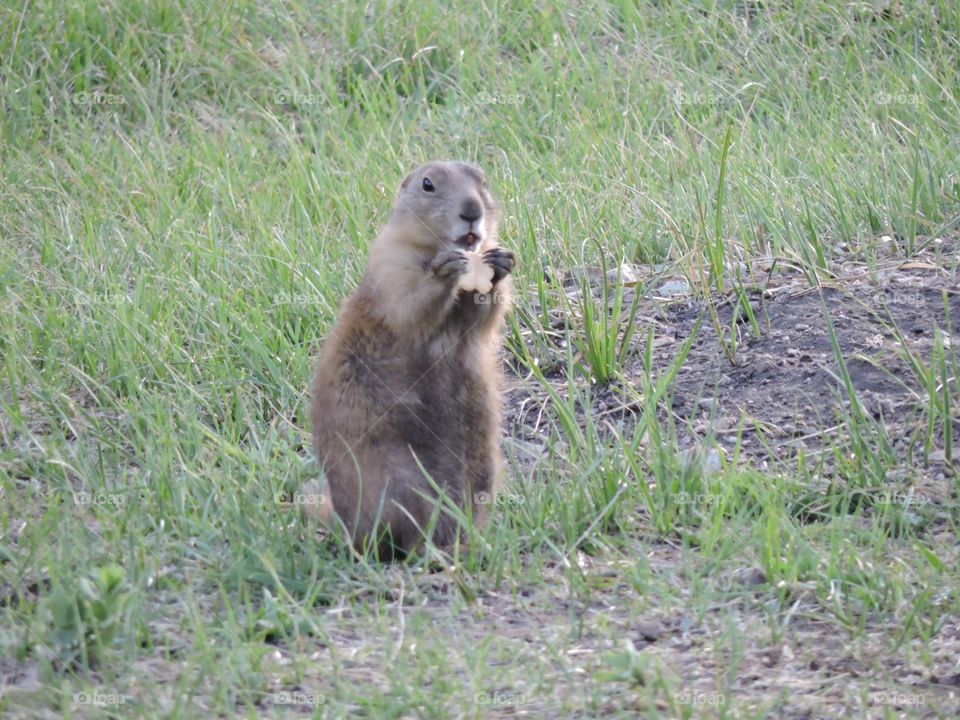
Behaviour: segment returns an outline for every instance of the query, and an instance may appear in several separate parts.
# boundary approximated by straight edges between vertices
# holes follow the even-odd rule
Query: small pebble
[[[660,297],[666,297],[666,298],[690,294],[690,287],[686,281],[668,281],[662,285],[657,289],[655,294]]]
[[[640,621],[636,627],[637,631],[642,638],[648,642],[654,642],[658,640],[663,633],[663,627],[658,623],[654,621]]]
[[[742,568],[734,573],[735,580],[741,585],[748,587],[755,587],[761,585],[766,584],[768,580],[764,572],[758,568]]]

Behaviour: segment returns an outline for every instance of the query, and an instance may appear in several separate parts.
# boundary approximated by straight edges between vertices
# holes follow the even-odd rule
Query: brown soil
[[[654,378],[669,370],[692,335],[692,345],[668,391],[668,406],[682,447],[716,447],[729,456],[739,441],[741,461],[759,468],[793,469],[801,450],[806,463],[822,461],[817,474],[828,481],[834,472],[833,449],[849,446],[846,417],[861,411],[868,443],[879,449],[890,444],[890,466],[885,477],[869,478],[871,484],[887,482],[893,491],[914,490],[920,502],[947,503],[953,491],[951,476],[960,459],[960,420],[953,424],[953,458],[946,458],[940,421],[926,447],[928,395],[911,363],[930,364],[936,335],[947,348],[947,358],[954,357],[960,338],[960,286],[957,250],[949,245],[908,262],[890,262],[870,273],[854,257],[834,265],[832,276],[815,289],[801,272],[786,268],[774,274],[760,273],[744,284],[757,325],[756,329],[738,308],[738,323],[731,323],[737,301],[732,294],[715,304],[720,329],[726,335],[721,341],[704,303],[687,295],[672,299],[657,298],[657,287],[683,285],[684,281],[652,282],[638,302],[639,333],[633,345],[644,344],[646,328],[654,328]],[[637,347],[620,380],[590,389],[592,419],[622,427],[631,423],[642,409],[644,365]],[[508,393],[508,430],[532,456],[543,441],[542,427],[550,402],[535,383],[517,382]],[[830,320],[859,408],[852,408],[828,329]],[[546,377],[561,395],[567,394],[565,375],[557,370]],[[736,336],[735,351],[730,340],[732,325]],[[577,329],[580,318],[571,318],[570,326]]]

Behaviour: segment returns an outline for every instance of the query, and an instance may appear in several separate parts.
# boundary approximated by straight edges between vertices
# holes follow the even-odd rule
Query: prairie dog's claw
[[[496,283],[512,271],[516,261],[516,255],[511,251],[499,248],[495,248],[484,252],[484,261],[492,267],[494,271],[494,276],[493,281]]]
[[[467,258],[463,251],[457,249],[440,252],[436,255],[431,262],[430,266],[433,273],[439,278],[445,280],[449,280],[460,276],[466,271],[467,263]]]

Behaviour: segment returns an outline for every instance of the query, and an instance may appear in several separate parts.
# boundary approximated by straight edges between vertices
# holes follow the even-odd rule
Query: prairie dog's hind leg
[[[294,497],[294,502],[304,517],[328,529],[333,529],[333,508],[328,486],[324,479],[314,478],[303,484]]]

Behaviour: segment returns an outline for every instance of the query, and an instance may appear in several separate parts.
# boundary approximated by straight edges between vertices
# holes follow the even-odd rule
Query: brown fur
[[[431,541],[442,548],[453,545],[460,533],[456,520],[436,503],[437,495],[424,471],[458,508],[469,509],[476,524],[483,524],[502,473],[498,353],[502,321],[509,303],[509,275],[514,254],[498,249],[496,237],[496,208],[479,170],[463,163],[433,161],[417,169],[402,182],[391,217],[370,248],[366,277],[344,306],[321,351],[312,388],[312,420],[315,453],[324,471],[334,509],[359,550],[369,542],[385,557],[410,552],[418,546],[432,517],[437,518]],[[457,283],[464,271],[463,247],[472,243],[495,270],[493,297],[458,290]],[[424,188],[427,177],[434,191]],[[465,234],[468,228],[481,238]]]

